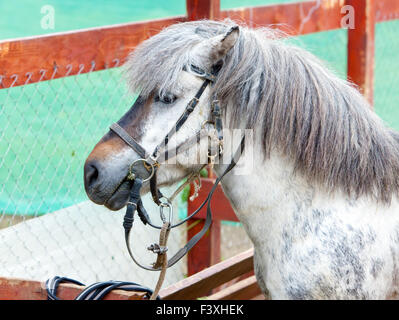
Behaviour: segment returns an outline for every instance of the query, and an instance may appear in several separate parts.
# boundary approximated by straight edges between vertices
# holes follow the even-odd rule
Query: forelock
[[[136,93],[140,92],[141,95],[147,96],[154,90],[158,90],[159,94],[162,95],[174,89],[178,84],[178,77],[184,67],[193,64],[201,66],[201,62],[196,60],[192,49],[201,42],[212,37],[225,32],[234,23],[227,21],[223,22],[203,21],[197,21],[195,22],[179,23],[166,28],[156,35],[143,42],[130,54],[124,67],[125,75],[130,90]]]

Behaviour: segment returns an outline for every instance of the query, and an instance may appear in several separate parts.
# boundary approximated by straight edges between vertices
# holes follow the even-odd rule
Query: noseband
[[[172,129],[168,133],[160,144],[150,154],[132,137],[117,123],[112,124],[110,128],[116,134],[141,157],[130,165],[129,170],[124,180],[132,181],[133,185],[131,189],[128,203],[123,225],[125,230],[125,240],[128,251],[133,261],[142,268],[152,271],[158,271],[162,269],[162,264],[171,267],[183,257],[201,238],[206,233],[210,226],[212,221],[212,215],[210,205],[211,199],[217,186],[224,176],[236,165],[236,161],[243,152],[244,144],[244,137],[242,138],[240,146],[234,154],[230,164],[220,177],[217,178],[212,188],[204,202],[192,213],[188,215],[185,219],[172,226],[172,218],[173,208],[170,200],[161,193],[157,186],[157,170],[161,163],[160,158],[164,161],[168,160],[171,154],[176,155],[187,149],[193,144],[198,142],[203,136],[200,130],[191,138],[187,140],[182,144],[176,147],[175,152],[166,149],[171,137],[182,127],[199,102],[200,98],[208,85],[214,82],[221,66],[216,64],[209,73],[195,66],[191,66],[190,70],[194,72],[197,76],[203,78],[204,82],[195,95],[190,101]],[[145,266],[138,262],[131,251],[129,238],[134,219],[134,215],[136,211],[144,224],[148,224],[157,229],[161,229],[160,243],[151,245],[148,249],[158,254],[157,261],[151,266]],[[207,214],[203,229],[190,239],[186,245],[182,248],[168,261],[163,261],[162,259],[167,251],[166,242],[170,229],[179,226],[197,214],[207,203]],[[153,201],[159,206],[161,219],[163,223],[162,227],[153,224],[150,219],[144,207],[141,199],[140,192],[142,185],[145,181],[149,181]],[[212,119],[208,121],[214,125],[216,130],[219,144],[218,152],[212,156],[210,153],[210,149],[208,149],[208,162],[217,156],[221,155],[223,151],[223,139],[221,113],[218,100],[213,99],[211,106]],[[144,167],[148,175],[142,176],[139,171],[140,164],[141,166],[140,170]],[[168,219],[166,219],[165,210],[168,211]],[[186,181],[190,183],[191,178]]]

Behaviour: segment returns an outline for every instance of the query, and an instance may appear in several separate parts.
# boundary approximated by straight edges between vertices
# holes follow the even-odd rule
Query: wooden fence
[[[373,103],[375,39],[375,23],[399,18],[399,0],[321,0],[321,5],[316,1],[307,1],[294,3],[224,10],[220,10],[220,0],[186,0],[187,15],[149,21],[115,25],[27,38],[0,41],[0,89],[7,88],[120,66],[125,60],[129,52],[142,41],[155,34],[163,28],[175,23],[199,19],[231,19],[249,26],[263,26],[283,24],[289,26],[285,31],[293,35],[300,35],[342,28],[342,20],[346,13],[343,7],[348,4],[354,9],[355,27],[348,30],[347,62],[348,66],[347,75],[349,79],[358,85],[362,93]],[[191,275],[220,260],[220,221],[225,220],[238,221],[220,188],[213,199],[214,222],[208,234],[190,252],[188,258],[188,270]],[[210,189],[213,179],[203,179],[203,187],[199,197],[188,205],[189,212],[196,208]],[[202,227],[205,212],[201,212],[189,231],[189,237]],[[305,19],[308,12],[312,12],[310,19]]]

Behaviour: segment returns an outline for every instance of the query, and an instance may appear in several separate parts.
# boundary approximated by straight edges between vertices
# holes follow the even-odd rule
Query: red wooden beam
[[[225,196],[222,189],[219,185],[215,191],[211,201],[211,208],[214,213],[214,219],[219,220],[234,221],[238,222],[239,221],[235,213],[228,200]],[[209,179],[203,178],[205,179],[201,179],[202,186],[200,191],[198,197],[193,200],[188,202],[190,209],[195,209],[199,207],[201,203],[205,200],[211,189],[215,180]],[[206,219],[206,205],[196,216],[196,218],[201,219]],[[192,212],[192,210],[188,212]]]
[[[0,278],[0,300],[47,300],[47,294],[44,283],[36,281],[12,278]],[[104,297],[104,300],[145,300],[145,293],[141,292],[114,290]],[[72,284],[65,284],[61,283],[57,291],[57,296],[62,300],[73,300],[85,287]]]
[[[129,52],[142,41],[155,34],[164,28],[174,23],[185,21],[186,17],[174,17],[144,22],[122,24],[62,33],[11,40],[0,41],[0,88],[4,88],[73,75],[119,66],[124,62]]]
[[[249,272],[253,270],[253,256],[254,250],[250,249],[235,256],[218,263],[217,264],[198,273],[182,280],[160,291],[159,296],[160,294],[161,299],[170,300],[182,300],[195,299],[207,295],[211,289],[215,288],[233,279]]]
[[[375,4],[375,16],[376,22],[382,22],[397,19],[399,19],[399,1],[395,0],[377,0]]]
[[[347,4],[352,6],[354,10],[354,29],[348,29],[348,47],[347,51],[348,67],[348,79],[354,82],[370,103],[372,106],[373,102],[374,80],[375,41],[375,25],[376,21],[375,16],[375,0],[347,0]]]
[[[187,16],[188,20],[190,21],[204,19],[218,19],[220,14],[220,0],[186,0]]]
[[[187,17],[175,17],[144,22],[123,24],[27,38],[0,41],[0,89],[15,86],[103,69],[121,65],[129,52],[140,42],[158,32],[163,28],[173,23],[202,18],[221,19],[228,18],[245,23],[252,27],[279,24],[278,27],[291,34],[303,34],[340,28],[342,2],[337,0],[321,1],[318,8],[317,1],[313,1],[257,7],[235,9],[220,11],[220,0],[187,0]],[[399,0],[377,0],[375,12],[377,22],[399,19]],[[354,7],[363,1],[353,0]]]
[[[340,1],[320,1],[320,4],[316,1],[307,1],[303,2],[293,3],[255,7],[240,8],[223,11],[221,13],[221,19],[229,18],[237,22],[242,22],[251,27],[255,27],[268,26],[272,24],[281,29],[289,34],[296,35],[337,29],[341,28],[340,22],[342,17]]]
[[[207,297],[207,299],[212,300],[248,300],[257,297],[262,294],[262,293],[257,283],[256,277],[253,275],[243,279]]]
[[[123,24],[48,35],[11,40],[0,41],[0,89],[12,86],[16,86],[104,69],[121,65],[131,50],[142,41],[158,32],[163,28],[173,23],[202,18],[216,19],[229,17],[243,20],[251,26],[260,25],[267,25],[271,23],[284,23],[295,26],[300,26],[307,12],[315,5],[314,1],[292,4],[229,10],[220,12],[220,0],[187,0],[187,17],[175,17],[144,22]],[[324,11],[319,9],[312,13],[312,19],[302,25],[303,32],[321,31],[337,27],[337,5],[326,8],[323,4]]]
[[[217,263],[221,260],[221,248],[220,244],[221,236],[221,220],[213,220],[211,226],[209,230],[188,253],[187,266],[187,272],[188,276],[195,274],[208,267]],[[188,222],[187,241],[200,231],[204,225],[205,220],[201,219],[193,219]]]

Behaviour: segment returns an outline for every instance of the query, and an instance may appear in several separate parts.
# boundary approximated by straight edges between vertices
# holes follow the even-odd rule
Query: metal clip
[[[211,125],[215,126],[215,125],[214,121],[208,120],[204,120],[206,121],[203,121],[201,125],[201,129],[205,129],[205,127],[207,124],[211,124]]]
[[[221,115],[220,111],[219,100],[216,99],[211,102],[211,111],[213,116],[216,117],[220,117]]]
[[[159,254],[163,254],[168,251],[168,248],[165,246],[160,246],[159,244],[155,243],[153,244],[152,244],[148,247],[147,248],[148,250],[153,252],[154,253]]]
[[[191,113],[199,102],[199,99],[196,97],[194,97],[188,104],[186,108],[186,111],[189,113]]]
[[[127,179],[133,181],[136,177],[135,173],[134,173],[129,170],[129,172],[127,176]]]
[[[157,151],[155,155],[153,154],[147,157],[146,162],[147,162],[151,165],[158,167],[161,165],[158,163],[158,159],[160,155],[159,151]]]
[[[199,190],[200,190],[202,185],[201,183],[201,179],[199,173],[198,173],[196,177],[197,178],[193,180],[194,190],[192,196],[190,196],[189,200],[192,201],[196,198],[197,198],[199,194]]]
[[[208,165],[209,165],[211,169],[213,169],[215,162],[215,160],[218,155],[218,153],[216,153],[213,155],[210,154],[210,150],[208,150]]]
[[[166,223],[166,218],[164,212],[164,208],[168,208],[169,210],[168,222],[170,223],[172,222],[173,212],[173,207],[169,199],[164,196],[165,197],[160,198],[161,203],[159,204],[160,212],[160,217],[163,223]],[[165,203],[161,201],[161,199],[166,199]]]
[[[144,163],[143,161],[143,166],[145,167],[148,172],[152,172],[153,169],[154,171],[154,167],[155,167],[159,168],[160,164],[159,163],[155,161],[154,163],[151,163],[147,161],[145,161]]]

